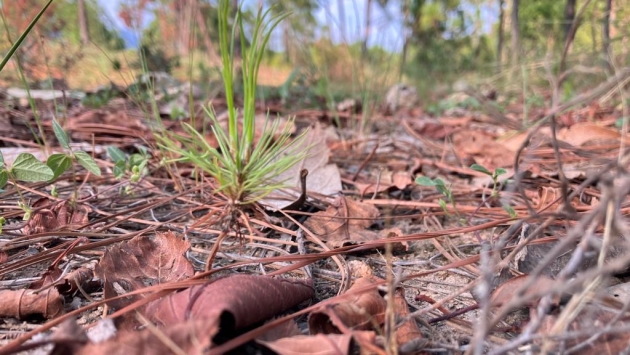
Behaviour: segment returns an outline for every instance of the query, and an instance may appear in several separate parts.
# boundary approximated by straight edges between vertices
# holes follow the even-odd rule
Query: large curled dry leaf
[[[4,290],[0,291],[0,317],[14,317],[20,319],[34,315],[38,315],[48,319],[56,317],[63,313],[63,298],[60,293],[60,289],[64,289],[66,279],[58,281],[64,273],[55,265],[51,265],[42,275],[40,279],[36,280],[29,284],[28,289],[18,290]],[[57,287],[45,288],[55,282]]]
[[[37,315],[49,319],[56,317],[63,313],[63,300],[56,288],[52,287],[37,293],[33,290],[29,289],[15,290],[0,290],[0,317],[13,317],[18,319],[22,319],[29,316]]]
[[[386,302],[383,297],[379,294],[376,288],[365,292],[356,293],[355,291],[371,285],[380,280],[373,276],[368,276],[357,279],[350,289],[349,288],[345,295],[340,296],[335,304],[326,304],[315,309],[309,316],[308,321],[310,334],[314,334],[325,333],[323,334],[342,333],[342,329],[349,328],[356,330],[374,330],[376,325],[383,324],[386,307]]]
[[[222,332],[230,332],[236,329],[240,329],[265,320],[310,298],[314,295],[314,289],[311,283],[306,281],[286,279],[277,279],[268,277],[247,275],[235,275],[222,278],[206,285],[195,286],[153,302],[146,306],[146,316],[160,324],[172,324],[193,319],[210,319],[219,324]]]
[[[307,191],[328,196],[336,194],[342,189],[340,174],[337,165],[328,163],[329,159],[330,151],[325,141],[326,137],[320,125],[317,125],[308,131],[302,141],[284,154],[294,154],[297,152],[305,151],[307,155],[305,159],[279,175],[275,180],[279,182],[283,182],[289,187],[274,191],[271,195],[261,201],[263,205],[273,210],[278,210],[290,205],[294,201],[298,198],[299,194],[300,180],[300,172],[304,169],[308,170],[308,176],[306,182]]]
[[[109,248],[102,257],[94,272],[104,282],[104,297],[108,298],[118,296],[141,288],[189,278],[194,275],[194,269],[184,255],[190,246],[188,242],[178,237],[173,232],[158,233],[152,238],[148,236],[137,236],[130,240],[119,243]],[[141,298],[143,296],[138,295],[109,302],[109,306],[115,309],[119,309]]]
[[[314,289],[311,283],[297,280],[277,279],[262,276],[237,275],[221,278],[207,285],[195,286],[153,302],[147,305],[144,312],[146,318],[157,323],[158,330],[146,329],[139,331],[122,330],[117,336],[102,343],[89,343],[70,354],[106,355],[123,353],[127,355],[142,354],[162,354],[173,353],[173,345],[187,354],[205,354],[209,348],[216,344],[216,337],[224,341],[236,335],[238,330],[266,320],[314,296]],[[165,344],[163,336],[170,340]]]

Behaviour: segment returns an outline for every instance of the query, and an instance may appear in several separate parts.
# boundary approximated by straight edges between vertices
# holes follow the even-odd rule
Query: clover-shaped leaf
[[[16,158],[9,172],[18,180],[28,182],[38,182],[51,180],[54,176],[53,171],[46,165],[38,160],[36,157],[29,153],[21,153]]]
[[[46,165],[53,171],[54,175],[53,179],[58,177],[71,167],[72,162],[71,158],[65,154],[52,154],[47,160]]]

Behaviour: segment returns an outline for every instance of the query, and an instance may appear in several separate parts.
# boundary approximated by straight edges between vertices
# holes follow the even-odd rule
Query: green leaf
[[[0,169],[4,168],[5,164],[3,155],[1,151],[0,152]]]
[[[42,8],[26,29],[16,41],[9,50],[0,63],[0,70],[1,72],[9,60],[13,55],[22,43],[32,29],[47,9],[51,4],[53,0],[49,0],[46,5]]]
[[[8,181],[8,174],[6,170],[2,170],[1,172],[0,170],[0,189],[4,187]]]
[[[146,160],[146,157],[142,155],[136,153],[131,155],[129,160],[130,166],[139,166],[143,164]]]
[[[57,139],[62,147],[67,150],[70,150],[69,141],[69,139],[66,133],[56,119],[53,118],[52,123],[54,133]]]
[[[53,171],[54,175],[53,179],[57,178],[62,174],[69,168],[71,167],[72,161],[70,157],[65,154],[53,154],[47,159],[46,165]]]
[[[470,168],[476,171],[486,174],[490,176],[492,176],[492,173],[484,167],[478,164],[474,164],[470,166]]]
[[[517,214],[513,207],[507,204],[503,204],[502,207],[509,215],[511,218],[515,218],[519,216]]]
[[[446,201],[442,200],[444,199],[439,199],[438,202],[440,206],[447,215],[449,214],[447,207]]]
[[[47,166],[30,153],[21,153],[16,158],[10,171],[17,180],[28,182],[38,182],[51,180],[54,176],[53,171]]]
[[[415,181],[416,183],[422,186],[435,186],[436,184],[433,180],[426,176],[420,176],[415,179]]]
[[[116,179],[119,179],[123,177],[125,173],[126,165],[125,161],[120,161],[116,163],[113,169],[113,173]]]
[[[496,168],[494,174],[494,176],[498,177],[499,176],[507,173],[506,169],[500,168]]]
[[[96,163],[92,158],[92,157],[85,152],[83,151],[75,151],[74,155],[78,163],[90,172],[100,177],[101,173],[100,169]]]
[[[448,188],[443,180],[439,178],[437,178],[434,180],[435,186],[437,191],[446,196],[450,196],[450,193],[449,188]]]
[[[120,162],[125,162],[126,158],[126,157],[125,153],[118,148],[114,146],[108,146],[107,149],[108,154],[114,163],[116,164]]]

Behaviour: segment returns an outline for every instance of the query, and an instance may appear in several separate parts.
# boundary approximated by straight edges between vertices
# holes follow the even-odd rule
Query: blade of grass
[[[17,50],[22,43],[26,38],[35,25],[51,4],[52,4],[53,0],[49,0],[46,4],[38,13],[35,18],[34,18],[26,29],[12,46],[4,57],[0,65],[0,71],[2,71],[5,66]]]

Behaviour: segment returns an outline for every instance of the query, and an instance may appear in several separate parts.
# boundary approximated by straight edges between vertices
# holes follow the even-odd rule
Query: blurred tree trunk
[[[196,13],[197,13],[197,21],[201,32],[205,48],[209,59],[213,62],[219,63],[220,61],[214,48],[206,22],[201,6],[201,1],[203,0],[198,0],[198,5]]]
[[[288,21],[283,21],[281,24],[282,30],[282,34],[283,44],[285,52],[285,59],[287,63],[291,63],[292,56],[292,52],[290,36],[290,32],[289,25]]]
[[[189,44],[191,38],[190,34],[191,24],[192,24],[191,19],[193,9],[192,6],[192,0],[178,0],[179,6],[177,6],[177,33],[179,34],[177,48],[178,46],[178,53],[181,57],[188,55],[190,48],[190,42]]]
[[[497,51],[497,55],[498,71],[501,71],[502,57],[504,37],[503,31],[504,23],[504,0],[499,0],[499,19],[498,30]]]
[[[371,13],[373,0],[367,0],[366,7],[365,29],[364,30],[364,39],[362,49],[363,54],[367,54],[369,35],[370,37],[371,23]]]
[[[402,49],[401,58],[399,69],[399,76],[398,81],[401,81],[406,63],[407,55],[408,51],[408,47],[412,31],[409,27],[411,27],[410,18],[410,7],[408,1],[402,1],[402,11],[404,16],[404,20],[403,35],[404,36]]]
[[[80,36],[80,41],[83,45],[89,43],[90,39],[88,28],[88,23],[87,14],[85,6],[85,0],[78,0],[77,5],[78,3],[78,17]]]
[[[520,50],[519,44],[520,36],[518,6],[519,8],[519,0],[513,0],[512,3],[511,26],[512,46],[512,64],[514,65],[518,63]]]
[[[565,15],[563,27],[564,31],[564,36],[565,42],[567,41],[572,24],[575,18],[576,0],[567,0],[565,8]]]
[[[606,4],[605,11],[603,19],[602,29],[603,43],[603,50],[604,58],[608,58],[606,59],[609,60],[610,48],[610,19],[612,11],[612,0],[606,0]]]

